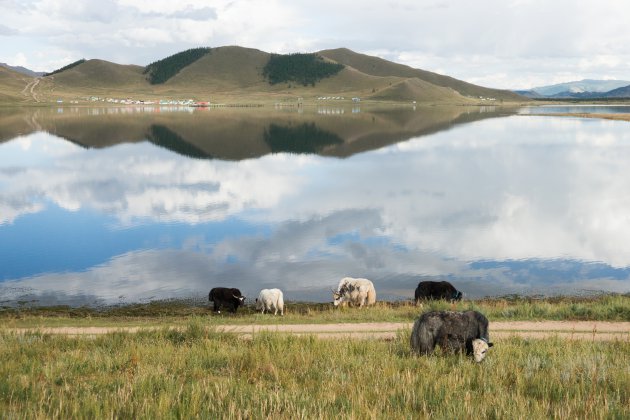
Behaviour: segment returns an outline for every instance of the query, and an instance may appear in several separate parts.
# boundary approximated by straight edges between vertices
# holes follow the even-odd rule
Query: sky
[[[630,80],[630,3],[626,0],[458,0],[363,1],[333,0],[179,0],[0,0],[0,62],[23,66],[38,71],[51,71],[81,58],[98,58],[119,63],[144,65],[185,49],[202,46],[238,45],[276,53],[309,52],[341,47],[446,75],[488,87],[519,89],[590,78]]]

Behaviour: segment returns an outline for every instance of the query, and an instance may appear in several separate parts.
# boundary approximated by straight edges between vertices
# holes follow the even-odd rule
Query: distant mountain
[[[543,98],[546,97],[540,94],[541,93],[536,92],[533,90],[513,90],[514,93],[530,98],[536,99],[537,98]]]
[[[585,100],[592,99],[621,98],[629,98],[630,95],[626,87],[630,86],[630,81],[616,80],[599,80],[585,79],[585,80],[538,87],[528,90],[514,90],[515,93],[534,99],[581,99]]]
[[[31,77],[40,77],[44,75],[46,73],[42,72],[36,72],[27,68],[20,66],[12,66],[5,63],[0,63],[0,67],[3,67],[14,71],[25,75]]]
[[[604,93],[620,87],[630,85],[630,81],[616,80],[600,80],[587,79],[583,80],[564,83],[546,86],[541,86],[530,89],[544,96],[550,97],[559,94],[576,94],[588,92],[596,93]]]
[[[605,97],[608,98],[630,98],[630,85],[629,85],[622,87],[606,92]]]
[[[124,65],[96,59],[76,62],[42,78],[29,92],[40,101],[50,101],[92,96],[111,98],[129,98],[151,100],[166,98],[188,98],[216,102],[250,101],[255,102],[267,101],[295,103],[299,98],[304,101],[322,101],[329,105],[341,100],[350,101],[352,97],[364,100],[391,101],[444,104],[474,104],[478,103],[499,104],[503,102],[521,102],[528,99],[513,92],[482,87],[450,77],[362,54],[343,48],[308,54],[274,55],[260,50],[233,46],[213,48],[200,48],[178,53],[145,67],[133,65]]]

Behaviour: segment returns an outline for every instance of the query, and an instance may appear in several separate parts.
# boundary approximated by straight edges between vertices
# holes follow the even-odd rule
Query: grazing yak
[[[279,289],[275,288],[276,289],[265,289],[261,290],[257,299],[256,300],[256,309],[261,311],[263,314],[267,311],[271,312],[272,308],[274,311],[274,315],[276,315],[279,309],[281,317],[283,316],[284,304],[283,296],[283,292]]]
[[[415,300],[417,304],[422,300],[444,299],[454,301],[462,299],[462,293],[456,289],[452,284],[446,281],[442,281],[438,282],[434,281],[421,281],[418,285],[415,291]]]
[[[433,311],[422,314],[414,323],[411,336],[411,347],[413,352],[421,354],[431,354],[437,344],[446,352],[464,352],[468,355],[473,355],[476,362],[480,362],[485,358],[488,348],[494,345],[489,341],[488,328],[488,320],[484,315],[476,311],[457,312],[449,311]]]
[[[336,291],[333,290],[334,307],[346,302],[351,306],[357,306],[362,307],[365,305],[373,305],[376,301],[376,294],[374,286],[370,280],[359,278],[354,278],[346,277],[341,280]]]
[[[220,313],[221,306],[225,306],[232,312],[236,312],[237,308],[244,303],[245,297],[241,293],[239,289],[233,288],[217,287],[210,290],[209,295],[209,301],[214,303],[213,312]]]

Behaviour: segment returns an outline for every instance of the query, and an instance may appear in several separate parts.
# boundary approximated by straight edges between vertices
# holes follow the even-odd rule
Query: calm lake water
[[[210,287],[236,286],[253,299],[261,288],[280,287],[288,300],[329,301],[331,288],[345,275],[373,279],[380,299],[410,299],[419,280],[449,280],[469,298],[510,294],[578,294],[602,291],[629,292],[630,284],[630,126],[628,122],[528,116],[497,108],[443,108],[382,110],[325,107],[302,110],[258,110],[137,108],[0,110],[0,306],[26,300],[31,304],[114,304],[170,298],[206,299]]]
[[[522,114],[563,113],[586,113],[613,114],[622,113],[626,114],[630,113],[630,105],[546,105],[544,106],[524,107],[518,112]]]

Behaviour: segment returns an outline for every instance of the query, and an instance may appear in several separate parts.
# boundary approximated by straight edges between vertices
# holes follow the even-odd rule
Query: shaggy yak
[[[425,313],[416,320],[413,327],[411,337],[411,347],[413,352],[427,355],[432,353],[437,344],[446,352],[464,352],[468,355],[473,355],[476,362],[480,362],[485,358],[488,348],[494,345],[489,341],[488,328],[488,320],[484,315],[476,311],[457,312],[449,311],[435,311]]]
[[[376,301],[376,292],[373,283],[369,280],[361,278],[354,278],[346,277],[341,280],[336,291],[333,289],[333,302],[334,306],[338,306],[347,302],[349,305],[362,307],[365,305],[373,305]]]
[[[456,289],[452,284],[446,281],[421,281],[418,285],[415,291],[415,300],[417,304],[422,300],[442,299],[454,301],[462,299],[462,293]]]
[[[261,290],[257,299],[256,300],[256,309],[260,310],[264,314],[266,310],[270,312],[273,308],[275,316],[280,310],[280,315],[283,316],[284,307],[283,292],[279,289],[265,289]]]

